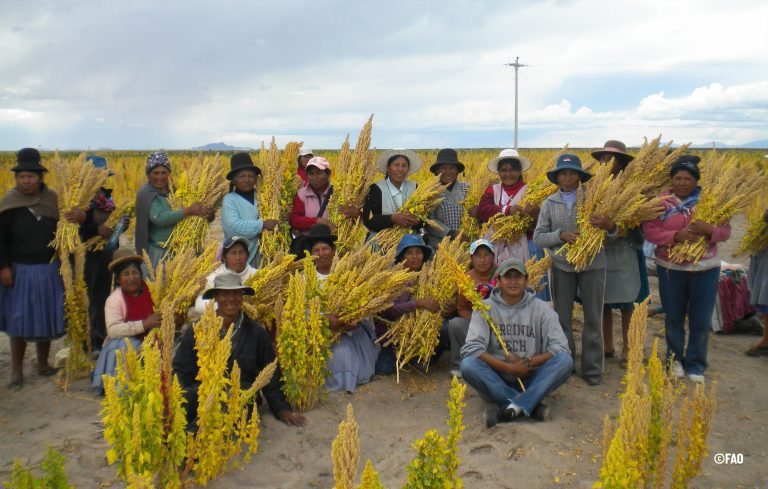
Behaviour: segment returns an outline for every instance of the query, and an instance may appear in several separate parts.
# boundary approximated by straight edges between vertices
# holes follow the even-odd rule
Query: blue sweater
[[[234,192],[230,192],[224,196],[222,206],[222,225],[225,243],[233,236],[244,237],[249,240],[249,263],[254,263],[254,258],[258,255],[259,247],[259,237],[263,228],[263,221],[260,217],[258,206],[258,200],[254,198],[254,204],[249,203],[246,199]]]

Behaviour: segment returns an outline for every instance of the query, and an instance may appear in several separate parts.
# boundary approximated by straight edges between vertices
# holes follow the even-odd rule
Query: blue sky
[[[505,147],[513,142],[513,70],[503,65],[518,56],[527,66],[520,71],[520,147],[597,146],[614,137],[636,146],[645,136],[699,143],[715,140],[730,144],[768,139],[768,2],[755,0],[611,1],[607,0],[511,1],[262,1],[150,1],[110,2],[3,0],[0,11],[0,150],[13,150],[25,146],[66,149],[106,147],[124,149],[186,148],[214,142],[253,147],[275,135],[280,143],[295,139],[317,148],[338,148],[348,132],[354,137],[370,113],[374,113],[374,147]]]

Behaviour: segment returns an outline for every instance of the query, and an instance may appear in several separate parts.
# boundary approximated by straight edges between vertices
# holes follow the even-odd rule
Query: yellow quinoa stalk
[[[348,403],[346,413],[346,419],[340,423],[337,437],[333,440],[331,451],[331,455],[333,463],[333,472],[335,484],[334,489],[353,489],[360,455],[359,430],[358,424],[354,418],[354,411],[351,403]]]
[[[621,397],[620,413],[611,436],[611,421],[606,417],[604,441],[604,458],[599,481],[592,487],[601,488],[660,488],[664,486],[673,432],[677,432],[675,462],[671,487],[678,488],[687,487],[688,482],[699,473],[701,460],[707,455],[706,439],[715,405],[713,389],[707,397],[702,386],[697,386],[693,399],[685,398],[682,404],[678,426],[674,427],[674,410],[681,392],[665,369],[658,356],[658,339],[654,343],[646,374],[646,370],[643,364],[643,347],[646,335],[647,300],[635,307],[630,326],[628,367],[624,382],[626,387]]]
[[[340,206],[350,206],[361,209],[370,186],[375,181],[377,174],[370,149],[373,113],[360,132],[354,152],[350,152],[348,135],[344,142],[337,164],[332,170],[332,178],[333,192],[328,206],[329,218],[337,227],[337,254],[343,255],[350,251],[361,247],[367,234],[367,230],[362,223],[362,218],[349,219],[339,212]]]
[[[69,351],[61,387],[66,391],[72,381],[89,376],[92,366],[90,355],[91,349],[90,336],[89,301],[84,277],[85,269],[85,246],[82,242],[77,244],[72,261],[66,256],[61,256],[61,263],[60,272],[64,286],[65,295],[64,299],[65,319],[67,326],[67,343]]]
[[[697,384],[694,389],[693,399],[684,399],[680,417],[680,424],[678,428],[677,455],[673,469],[672,484],[672,489],[687,488],[690,480],[700,474],[702,460],[708,455],[707,444],[707,439],[711,425],[712,417],[716,408],[715,391],[715,383],[713,383],[708,396],[703,384]]]
[[[433,176],[433,177],[420,183],[414,192],[397,212],[410,213],[428,226],[438,229],[442,228],[441,224],[429,218],[428,215],[441,204],[444,198],[442,194],[448,186],[440,184],[439,176]],[[378,246],[382,249],[386,249],[392,246],[396,246],[400,239],[406,235],[412,232],[410,228],[406,228],[399,226],[392,226],[379,233],[375,236],[375,240]]]
[[[251,454],[256,452],[258,446],[259,420],[258,409],[253,409],[250,417],[248,407],[259,390],[265,386],[274,374],[276,367],[276,361],[265,368],[251,386],[245,389],[241,386],[239,365],[235,362],[230,373],[228,373],[228,360],[231,353],[232,325],[228,328],[225,335],[221,337],[222,319],[215,314],[213,306],[209,304],[201,319],[194,327],[195,345],[199,370],[196,380],[200,382],[198,390],[199,403],[197,412],[198,431],[194,434],[189,433],[185,473],[194,473],[195,484],[204,485],[224,472],[238,465],[237,457],[245,444],[247,449],[244,459],[248,460]]]
[[[369,459],[366,463],[363,471],[361,477],[361,483],[357,487],[357,489],[385,489],[383,485],[380,481],[379,474],[373,467],[371,460]]]
[[[489,225],[493,228],[492,241],[500,241],[515,242],[519,240],[534,223],[533,218],[521,213],[517,213],[512,215],[502,216],[500,213],[493,217]],[[527,185],[526,193],[519,205],[522,209],[528,206],[541,207],[544,201],[551,195],[557,191],[557,186],[551,183],[547,178],[546,173],[541,173]]]
[[[449,427],[448,437],[444,437],[436,430],[429,430],[423,439],[415,441],[412,446],[417,451],[417,455],[408,466],[408,479],[403,487],[407,489],[436,488],[459,489],[463,487],[463,483],[458,472],[460,461],[458,457],[458,446],[463,428],[462,422],[466,387],[453,377],[448,405],[449,415],[447,423]]]
[[[98,191],[104,186],[109,175],[106,169],[95,168],[90,162],[86,161],[84,152],[76,158],[62,159],[56,151],[52,164],[53,182],[52,187],[57,192],[58,206],[60,214],[76,209],[85,210]],[[80,241],[78,224],[70,223],[61,216],[58,222],[54,239],[50,245],[59,251],[60,256],[67,256],[75,253],[76,248]]]
[[[528,286],[534,289],[537,294],[539,292],[544,288],[546,284],[542,283],[545,275],[551,267],[552,259],[548,252],[545,252],[545,257],[541,259],[533,257],[528,260],[525,265],[528,272]]]
[[[214,157],[206,156],[201,151],[194,162],[184,165],[184,170],[176,181],[172,181],[171,192],[169,196],[169,202],[172,207],[178,209],[186,207],[196,202],[211,209],[217,207],[229,188],[229,183],[226,178],[227,168],[222,158],[217,153]],[[175,225],[165,247],[177,252],[189,247],[197,252],[203,248],[208,231],[209,223],[204,217],[196,216],[188,216]]]
[[[587,267],[594,259],[603,247],[607,232],[589,224],[589,220],[592,216],[605,215],[617,225],[620,235],[631,229],[639,226],[641,222],[652,219],[661,214],[663,208],[658,197],[651,197],[646,194],[648,187],[643,181],[629,178],[629,174],[623,172],[614,177],[611,173],[611,165],[596,165],[593,169],[594,174],[588,183],[580,186],[578,192],[578,210],[577,221],[579,234],[575,243],[567,243],[557,252],[566,255],[567,260],[579,271]]]
[[[181,488],[180,468],[186,454],[186,424],[181,387],[175,377],[165,378],[161,368],[160,349],[156,346],[157,334],[153,331],[144,340],[141,350],[141,356],[128,344],[127,352],[117,351],[117,362],[116,377],[104,375],[105,397],[102,403],[103,411],[104,436],[111,448],[105,453],[109,464],[117,464],[118,476],[125,481],[131,481],[133,487],[144,487],[141,483],[162,487]]]
[[[478,219],[470,215],[467,210],[478,205],[482,196],[489,185],[493,184],[497,177],[496,175],[490,172],[485,164],[480,164],[473,169],[467,168],[469,170],[468,179],[468,187],[463,204],[463,211],[459,232],[471,242],[477,239],[481,236],[481,227]]]
[[[646,137],[639,151],[629,165],[622,171],[630,181],[637,181],[642,183],[644,188],[643,193],[647,196],[656,196],[663,191],[669,189],[669,172],[675,160],[687,153],[690,143],[682,145],[677,148],[672,149],[672,142],[661,145],[661,135],[649,142]]]
[[[122,218],[123,216],[127,216],[130,220],[128,228],[123,231],[124,234],[129,233],[134,224],[135,210],[135,201],[131,201],[120,204],[117,204],[116,207],[104,223],[109,228],[114,229]],[[96,234],[85,242],[87,251],[99,251],[104,249],[107,243],[109,238],[105,238]]]
[[[768,248],[768,223],[760,215],[758,217],[751,219],[747,230],[740,243],[735,256],[750,256],[755,255]]]
[[[45,453],[39,465],[43,472],[42,477],[36,477],[32,471],[32,467],[27,468],[19,458],[14,457],[10,481],[5,482],[7,489],[34,489],[39,488],[46,489],[50,488],[61,489],[75,489],[75,486],[68,483],[65,467],[66,460],[65,456],[49,444],[47,444]]]
[[[693,219],[701,220],[713,225],[723,225],[729,222],[731,218],[749,206],[752,201],[766,186],[766,180],[759,172],[759,167],[755,163],[739,165],[737,159],[712,151],[701,166],[702,176],[700,181],[701,193],[698,202],[692,212]],[[704,237],[700,237],[696,241],[674,244],[669,251],[669,259],[674,263],[698,262],[705,254],[709,245],[708,240]]]
[[[411,232],[411,230],[402,228],[398,226],[394,226],[389,228],[384,229],[376,234],[374,239],[368,242],[372,245],[379,249],[382,254],[386,254],[390,252],[396,250],[398,244],[405,235]]]
[[[259,166],[262,171],[260,185],[257,194],[260,216],[263,219],[281,220],[286,208],[290,209],[290,202],[284,206],[285,195],[288,184],[285,180],[289,166],[295,174],[296,159],[288,164],[281,156],[273,136],[268,152],[263,144],[259,156]],[[287,253],[290,243],[290,231],[287,223],[281,222],[272,232],[266,231],[260,235],[260,251],[265,263],[272,261],[278,252]]]
[[[327,321],[321,312],[321,301],[314,290],[313,278],[306,278],[301,272],[294,272],[289,281],[286,297],[286,301],[279,318],[280,326],[277,342],[283,382],[283,391],[287,399],[295,409],[304,412],[313,408],[320,399],[327,372],[327,365],[330,358],[330,331]],[[312,276],[315,268],[306,264],[304,273]]]
[[[365,318],[376,314],[388,308],[397,297],[410,288],[410,283],[417,277],[417,273],[406,270],[402,262],[393,266],[395,257],[394,249],[385,254],[372,251],[370,247],[363,246],[339,258],[335,259],[330,273],[323,285],[321,293],[326,313],[336,316],[344,324],[356,324]]]
[[[280,194],[280,222],[287,221],[292,205],[293,199],[299,189],[303,183],[297,172],[297,161],[299,150],[304,143],[300,142],[291,141],[287,143],[282,151],[281,158],[283,176]]]
[[[443,318],[440,312],[435,313],[422,309],[418,309],[413,313],[404,315],[394,322],[380,340],[384,346],[395,345],[397,380],[399,384],[399,374],[411,360],[416,360],[426,367],[438,343]],[[462,241],[445,237],[440,244],[433,260],[425,264],[419,275],[415,291],[415,299],[432,298],[443,308],[455,300],[457,289],[453,262],[457,262],[465,268],[469,258]]]
[[[243,311],[251,318],[258,321],[268,328],[274,328],[277,317],[277,304],[283,300],[292,273],[303,268],[304,260],[296,261],[293,255],[287,254],[283,255],[277,254],[271,262],[264,265],[245,281],[244,285],[252,287],[256,293],[252,296],[244,296]]]

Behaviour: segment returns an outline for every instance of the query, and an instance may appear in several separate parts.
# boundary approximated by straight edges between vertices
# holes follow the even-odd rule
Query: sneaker
[[[550,407],[543,403],[541,401],[533,410],[531,414],[531,418],[537,421],[542,422],[548,421],[550,418]]]
[[[490,409],[485,411],[484,415],[486,427],[491,428],[497,425],[499,421],[498,418],[498,413],[497,408],[493,408],[495,409]]]
[[[685,377],[685,373],[682,364],[678,361],[673,361],[672,364],[671,369],[671,373],[674,378],[681,379]]]
[[[460,379],[462,378],[462,375],[459,369],[451,369],[450,371],[450,375],[454,377],[456,377]]]
[[[523,415],[523,409],[511,402],[509,402],[506,407],[499,408],[499,422],[508,422],[513,420],[517,417]]]
[[[705,379],[704,375],[700,374],[688,374],[687,376],[690,381],[694,383],[700,384],[704,384],[705,383]]]

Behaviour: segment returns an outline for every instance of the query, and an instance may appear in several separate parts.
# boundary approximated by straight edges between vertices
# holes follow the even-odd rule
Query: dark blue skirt
[[[0,330],[12,337],[19,337],[27,341],[48,341],[65,335],[64,314],[64,291],[63,284],[59,271],[60,261],[51,263],[39,264],[12,264],[14,279],[14,285],[10,287],[0,286]]]

